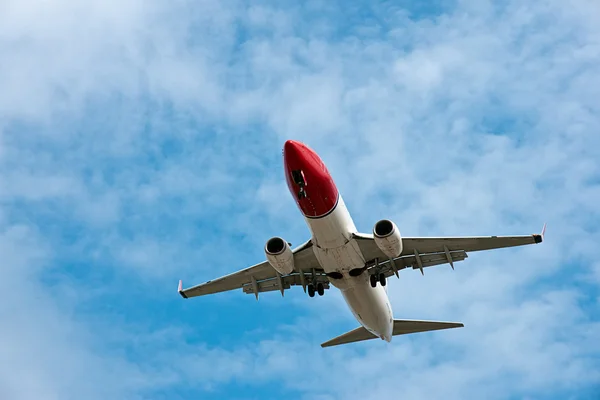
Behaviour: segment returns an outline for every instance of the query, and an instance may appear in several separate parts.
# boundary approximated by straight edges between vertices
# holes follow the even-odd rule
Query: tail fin
[[[449,322],[427,321],[411,320],[394,320],[394,323],[392,336],[422,332],[464,327],[463,323]],[[360,327],[353,330],[328,341],[321,344],[321,347],[327,347],[367,340],[374,339],[378,337],[368,331],[364,327]]]

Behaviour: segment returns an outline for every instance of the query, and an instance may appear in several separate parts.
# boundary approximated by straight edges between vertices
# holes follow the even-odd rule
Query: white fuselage
[[[340,290],[347,304],[357,320],[369,331],[378,337],[389,342],[392,336],[393,324],[393,316],[391,306],[385,288],[378,284],[374,289],[369,282],[369,275],[365,272],[357,277],[348,276],[348,272],[352,269],[362,267],[366,264],[363,256],[356,241],[352,236],[357,230],[340,194],[338,204],[328,215],[318,218],[304,217],[312,234],[313,249],[320,264],[326,273],[338,271],[344,275],[342,279],[330,279],[331,284]]]

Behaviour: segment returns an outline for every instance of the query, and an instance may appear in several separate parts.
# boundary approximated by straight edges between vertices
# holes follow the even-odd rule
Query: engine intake
[[[266,242],[265,249],[265,253],[268,261],[273,268],[282,275],[289,275],[294,269],[294,265],[293,252],[286,241],[279,237],[273,237]]]
[[[398,257],[402,252],[403,248],[401,235],[395,223],[386,219],[384,219],[377,222],[374,227],[373,230],[374,239],[376,244],[379,248],[387,257],[392,258]]]
[[[272,255],[276,255],[284,251],[286,246],[286,242],[281,238],[277,237],[274,237],[269,240],[266,245],[266,251]]]
[[[386,237],[393,233],[394,229],[394,224],[392,221],[388,220],[379,220],[375,225],[374,230],[374,234],[381,238]]]

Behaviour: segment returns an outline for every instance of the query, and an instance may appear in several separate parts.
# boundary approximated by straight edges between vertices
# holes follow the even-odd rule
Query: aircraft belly
[[[351,240],[344,245],[332,248],[320,248],[316,246],[313,247],[315,255],[325,272],[327,273],[336,271],[346,275],[349,270],[355,268],[364,266],[365,261],[355,240]]]
[[[351,278],[358,283],[352,287],[346,289],[342,289],[341,292],[355,318],[369,331],[379,337],[384,337],[391,338],[393,322],[393,318],[391,306],[385,292],[381,286],[374,288],[371,287],[365,274],[358,277]]]
[[[353,232],[356,232],[356,228],[345,205],[343,198],[340,196],[336,207],[330,214],[321,218],[305,218],[311,231],[313,243],[319,247],[325,249],[331,249],[340,247],[346,244],[350,239]]]

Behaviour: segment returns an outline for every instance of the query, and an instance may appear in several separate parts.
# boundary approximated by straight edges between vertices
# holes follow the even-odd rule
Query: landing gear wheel
[[[386,284],[386,279],[385,274],[381,273],[379,276],[379,281],[382,286],[385,286]]]
[[[322,283],[320,281],[317,285],[317,291],[319,295],[319,296],[323,296],[324,294],[324,287]]]
[[[310,284],[307,287],[308,294],[311,298],[315,296],[315,289],[314,285]]]
[[[371,287],[375,288],[377,284],[377,276],[375,275],[370,275],[370,281]]]

